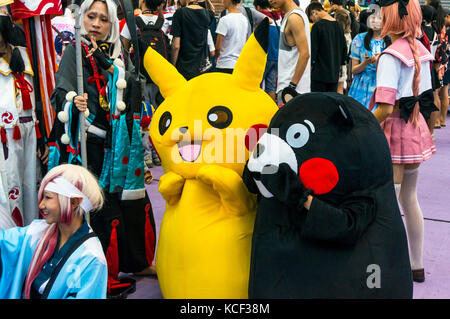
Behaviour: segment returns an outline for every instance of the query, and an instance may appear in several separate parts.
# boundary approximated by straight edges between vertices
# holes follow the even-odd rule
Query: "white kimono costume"
[[[83,299],[106,299],[107,281],[107,265],[100,241],[89,228],[89,234],[75,244],[70,252],[59,263],[49,280],[42,295],[42,299],[66,299],[70,298]],[[23,289],[25,280],[31,260],[39,240],[49,226],[45,220],[36,220],[26,227],[17,227],[6,230],[0,230],[0,299],[19,299],[23,297]]]
[[[34,89],[29,93],[32,108],[24,111],[21,90],[16,87],[16,80],[8,64],[4,59],[0,57],[0,128],[2,137],[0,143],[0,205],[4,208],[2,210],[10,215],[0,218],[0,229],[6,229],[11,224],[2,222],[7,219],[14,221],[16,226],[24,226],[29,224],[38,217],[37,198],[37,171],[36,150],[37,146],[35,126],[36,122]],[[32,89],[33,85],[33,73],[27,53],[26,48],[19,47],[25,65],[24,78]]]

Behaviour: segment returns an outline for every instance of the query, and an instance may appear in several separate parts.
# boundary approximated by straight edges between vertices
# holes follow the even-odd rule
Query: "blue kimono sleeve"
[[[107,265],[103,263],[97,259],[93,259],[89,264],[82,272],[80,280],[80,287],[76,294],[70,294],[66,297],[69,299],[106,299],[107,291],[107,280],[108,272]]]
[[[4,230],[0,230],[0,299],[11,298],[20,298],[21,294],[21,281],[23,281],[26,275],[34,250],[28,243],[27,236],[27,231],[30,226],[25,227],[17,227]]]

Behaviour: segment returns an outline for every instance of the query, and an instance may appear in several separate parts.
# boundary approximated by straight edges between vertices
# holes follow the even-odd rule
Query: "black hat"
[[[406,8],[407,4],[408,6],[409,0],[380,0],[379,3],[379,5],[380,7],[389,6],[397,2],[399,3],[398,8],[398,10],[400,18],[400,19],[404,18],[402,17],[409,14],[408,13]]]

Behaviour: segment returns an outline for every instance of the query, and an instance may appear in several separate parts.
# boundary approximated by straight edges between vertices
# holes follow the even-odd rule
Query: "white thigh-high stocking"
[[[402,207],[405,218],[406,227],[408,235],[408,239],[410,248],[410,254],[411,268],[414,270],[423,268],[423,263],[422,256],[423,252],[424,222],[422,213],[417,196],[417,191],[418,169],[414,169],[412,170],[405,170],[398,199]]]
[[[394,184],[395,192],[397,200],[399,200],[399,197],[401,188],[401,184]]]

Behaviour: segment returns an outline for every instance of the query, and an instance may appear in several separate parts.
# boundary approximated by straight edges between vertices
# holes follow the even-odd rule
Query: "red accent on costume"
[[[21,138],[21,134],[20,129],[18,125],[16,125],[15,127],[14,125],[13,134],[13,139],[16,140],[20,140]]]
[[[5,124],[10,124],[14,121],[14,117],[13,114],[7,111],[2,114],[1,119]]]
[[[19,227],[23,227],[23,220],[20,211],[17,207],[15,207],[12,213],[12,218],[17,226]]]
[[[137,177],[141,175],[142,171],[140,168],[139,168],[135,170],[135,174]]]
[[[57,15],[63,15],[61,1],[59,0],[42,0],[40,1],[15,1],[10,5],[12,13],[14,20],[19,20],[24,19],[35,16],[48,14]]]
[[[245,137],[245,145],[247,149],[251,152],[257,143],[260,138],[267,130],[267,125],[263,124],[258,124],[251,126],[248,130]]]
[[[106,116],[108,123],[110,120],[112,115],[112,119],[115,120],[120,119],[120,114],[116,116],[117,115],[111,114],[107,114]]]
[[[129,158],[126,156],[124,156],[122,160],[122,164],[127,165],[129,162]]]
[[[150,220],[149,214],[150,208],[150,203],[145,206],[146,217],[145,230],[145,249],[147,261],[149,266],[151,266],[154,258],[155,249],[154,251],[155,243],[155,234],[152,226]]]
[[[151,117],[147,115],[143,115],[145,116],[142,116],[140,124],[141,127],[146,128],[150,125]]]
[[[40,139],[42,137],[39,129],[38,124],[35,124],[36,136],[37,139]]]
[[[17,200],[19,198],[20,194],[20,192],[18,188],[17,187],[13,187],[8,193],[8,198],[12,200]]]
[[[319,195],[327,193],[331,191],[337,184],[339,180],[339,175],[337,170],[334,164],[330,161],[326,159],[320,158],[313,158],[308,160],[301,165],[299,172],[299,176],[306,189],[307,188],[313,190],[315,195]]]
[[[73,156],[76,156],[76,152],[78,151],[73,148],[68,144],[66,148],[67,153],[68,152],[71,152]]]
[[[89,56],[88,58],[90,62],[91,66],[93,70],[93,76],[89,77],[88,79],[88,83],[90,84],[94,82],[95,82],[98,91],[100,95],[106,98],[106,85],[105,78],[101,75],[99,74],[97,66],[93,56]],[[81,43],[86,53],[86,55],[88,55],[90,50],[88,45],[84,43]]]
[[[23,104],[23,110],[28,110],[32,109],[32,104],[31,100],[30,93],[33,92],[33,88],[31,84],[25,79],[24,74],[23,72],[19,73],[16,73],[12,72],[13,76],[14,75],[15,79],[14,83],[16,87],[17,88],[21,91],[21,95]]]
[[[31,35],[30,24],[34,24],[35,28],[39,25],[40,32],[36,35],[39,54],[38,55],[38,61],[35,61],[34,70],[35,75],[39,77],[40,87],[34,88],[36,90],[40,90],[42,106],[45,136],[49,136],[51,132],[56,115],[55,111],[51,105],[50,101],[50,97],[54,89],[55,79],[55,74],[57,70],[55,56],[56,52],[54,48],[53,37],[53,32],[51,22],[51,16],[46,15],[28,19],[23,19],[22,23],[26,39],[28,56],[32,57],[30,33]],[[14,10],[13,8],[13,16],[14,20],[19,20],[23,18],[15,18]],[[45,0],[42,1],[43,4]]]
[[[116,219],[111,222],[112,229],[109,246],[108,245],[107,251],[105,255],[107,261],[108,269],[108,280],[107,287],[109,293],[112,285],[119,283],[118,279],[119,269],[119,261],[118,248],[117,233],[116,228],[120,222]]]
[[[4,127],[3,126],[0,130],[1,143],[5,144],[6,142],[7,144],[7,138],[6,131]]]

